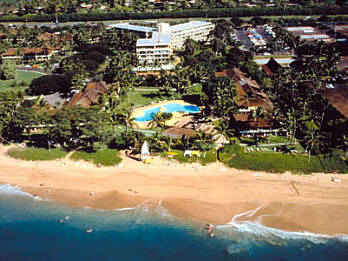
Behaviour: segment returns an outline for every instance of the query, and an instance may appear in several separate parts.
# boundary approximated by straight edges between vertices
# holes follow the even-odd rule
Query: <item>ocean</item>
[[[8,185],[0,185],[0,261],[12,261],[31,260],[35,261],[62,260],[102,260],[125,261],[164,261],[209,260],[213,261],[232,260],[282,261],[323,260],[348,261],[348,236],[342,235],[333,237],[306,233],[287,232],[262,226],[256,223],[236,221],[238,216],[231,218],[231,223],[216,226],[214,238],[210,238],[202,225],[177,219],[159,204],[151,208],[146,202],[134,208],[119,209],[107,211],[85,208],[71,208],[59,205],[54,202],[34,197],[28,193],[22,192],[19,188]],[[240,215],[248,215],[257,210],[251,210]]]

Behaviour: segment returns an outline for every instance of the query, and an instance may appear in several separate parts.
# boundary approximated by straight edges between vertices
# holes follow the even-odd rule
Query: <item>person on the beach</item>
[[[214,225],[212,224],[207,224],[206,226],[207,232],[210,237],[214,237],[215,235],[213,232],[214,228]]]

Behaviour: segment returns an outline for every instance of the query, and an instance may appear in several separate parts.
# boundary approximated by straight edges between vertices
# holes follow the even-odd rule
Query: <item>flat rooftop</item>
[[[170,26],[171,32],[177,32],[187,30],[198,27],[205,25],[207,25],[212,24],[212,23],[204,21],[191,21],[186,23]]]
[[[121,23],[117,24],[112,24],[107,26],[110,28],[115,28],[125,30],[140,32],[147,33],[156,32],[157,30],[157,28],[142,26],[134,25],[127,23]]]
[[[142,47],[140,46],[147,47],[145,46],[163,45],[169,45],[171,40],[171,37],[169,33],[163,33],[153,32],[152,34],[152,38],[148,39],[138,39],[136,45],[138,47]]]
[[[285,27],[285,29],[296,36],[300,37],[301,40],[313,41],[314,40],[322,40],[328,42],[334,42],[335,40],[336,39],[332,38],[328,35],[327,35],[325,30],[321,30],[316,27],[306,26],[298,26],[294,27]]]

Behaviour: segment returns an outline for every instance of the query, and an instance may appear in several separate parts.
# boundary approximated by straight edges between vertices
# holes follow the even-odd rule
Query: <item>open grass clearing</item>
[[[67,153],[64,151],[60,149],[50,149],[50,150],[43,148],[28,147],[26,148],[13,148],[9,149],[7,153],[8,153],[9,156],[17,159],[33,161],[40,161],[53,160],[60,159],[65,157]]]
[[[75,151],[69,158],[75,161],[83,160],[89,162],[90,162],[96,165],[107,166],[114,166],[119,164],[122,160],[122,159],[118,150],[110,149],[103,149],[95,152]]]
[[[139,107],[151,104],[152,102],[161,100],[160,99],[158,93],[158,91],[150,90],[143,90],[139,91],[135,89],[134,90],[130,90],[124,97],[122,97],[122,105],[134,104],[135,107]]]
[[[36,78],[40,77],[43,75],[42,73],[25,71],[16,71],[16,75],[15,79],[11,80],[0,80],[0,91],[15,90],[24,89],[27,87],[26,86],[30,85],[31,81]],[[13,86],[15,82],[16,84],[17,85]],[[23,86],[19,86],[20,85],[21,85]]]

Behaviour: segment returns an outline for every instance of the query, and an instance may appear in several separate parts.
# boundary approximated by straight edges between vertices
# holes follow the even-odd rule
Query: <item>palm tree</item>
[[[149,127],[154,128],[154,127],[165,128],[166,126],[166,121],[173,117],[171,113],[159,112],[153,115],[153,120],[149,123]]]
[[[230,143],[232,138],[235,137],[235,130],[229,126],[229,125],[226,120],[222,119],[219,120],[215,121],[214,122],[214,128],[217,132],[219,134],[226,138],[229,143]]]

